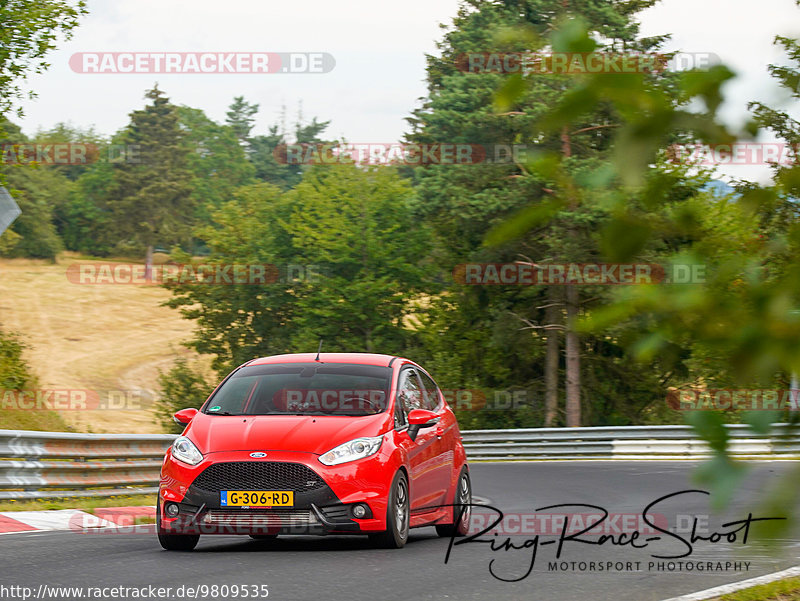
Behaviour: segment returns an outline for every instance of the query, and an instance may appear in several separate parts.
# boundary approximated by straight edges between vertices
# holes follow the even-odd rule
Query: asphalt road
[[[671,561],[737,562],[743,570],[701,571],[669,570],[668,559],[654,559],[651,555],[674,555],[686,552],[687,546],[668,534],[646,543],[645,549],[565,541],[556,571],[549,564],[555,560],[558,535],[541,535],[534,567],[526,578],[515,582],[500,581],[491,572],[508,581],[523,576],[531,564],[532,548],[492,551],[489,544],[471,543],[453,547],[448,565],[444,563],[449,540],[438,538],[433,528],[413,529],[407,546],[401,550],[376,550],[362,537],[285,537],[271,543],[230,536],[204,536],[193,553],[163,552],[152,535],[96,535],[71,532],[21,533],[0,536],[0,597],[6,587],[72,586],[91,587],[173,587],[167,599],[180,599],[181,585],[266,585],[270,600],[302,600],[451,599],[572,601],[577,600],[654,601],[764,574],[800,564],[800,536],[787,534],[777,542],[780,555],[775,557],[752,530],[747,545],[742,545],[740,530],[734,543],[696,541],[691,556]],[[536,509],[550,504],[583,503],[604,507],[608,512],[640,515],[648,504],[663,496],[699,487],[690,481],[695,462],[581,462],[560,462],[473,464],[473,492],[508,514],[533,514]],[[780,517],[765,514],[760,505],[764,492],[795,466],[786,462],[756,462],[723,516],[711,516],[703,534],[736,529],[719,527],[725,522],[754,517]],[[672,527],[690,515],[709,515],[708,498],[693,492],[665,500],[651,511],[664,516]],[[510,539],[517,547],[535,539],[533,531]],[[606,571],[597,571],[598,562],[623,562]],[[567,508],[560,512],[589,513],[589,509]],[[75,598],[63,593],[55,598]],[[636,544],[644,544],[645,532]]]

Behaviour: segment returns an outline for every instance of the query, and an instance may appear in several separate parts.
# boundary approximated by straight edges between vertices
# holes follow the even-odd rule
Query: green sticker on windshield
[[[221,410],[221,406],[214,406],[209,409],[210,412],[215,412]]]

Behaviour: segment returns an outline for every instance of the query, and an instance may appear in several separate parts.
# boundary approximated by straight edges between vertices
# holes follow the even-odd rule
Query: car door
[[[446,407],[443,396],[434,381],[427,373],[420,369],[417,373],[423,386],[423,408],[433,411],[440,417],[438,425],[430,429],[436,435],[432,443],[434,458],[431,470],[435,476],[432,484],[438,503],[447,503],[446,496],[451,483],[457,429],[454,415]]]
[[[436,470],[439,451],[439,439],[435,427],[420,429],[414,441],[407,434],[403,434],[401,444],[406,451],[409,464],[410,478],[411,512],[422,513],[429,507],[435,506],[441,502],[441,493],[438,482],[439,477]],[[398,379],[397,402],[401,404],[403,423],[399,425],[399,429],[407,429],[407,416],[410,411],[424,408],[424,390],[416,371],[409,366],[401,371]],[[395,419],[397,424],[398,416],[396,412]]]

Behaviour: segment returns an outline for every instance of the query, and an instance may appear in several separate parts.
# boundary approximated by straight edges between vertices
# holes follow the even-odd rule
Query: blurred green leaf
[[[599,97],[596,90],[592,88],[581,86],[570,90],[566,93],[560,103],[554,107],[552,111],[548,112],[538,123],[539,128],[544,131],[552,131],[557,130],[574,121],[580,116],[592,110],[598,101]]]
[[[723,453],[726,451],[729,438],[728,433],[724,426],[724,422],[721,414],[715,411],[692,411],[687,414],[687,421],[695,430],[700,438],[706,441],[714,452]]]
[[[772,423],[777,422],[780,418],[780,412],[776,411],[765,411],[747,411],[742,414],[742,420],[750,426],[757,435],[767,436],[770,432]]]
[[[680,78],[680,86],[685,95],[690,98],[697,96],[702,98],[710,112],[715,112],[723,100],[721,89],[722,85],[727,81],[735,77],[734,72],[724,65],[715,65],[706,71],[696,70],[688,71],[682,74]]]
[[[497,92],[494,101],[495,111],[499,113],[509,111],[522,96],[526,88],[526,83],[520,73],[515,73],[508,77],[503,83],[501,87]]]
[[[586,23],[583,19],[577,18],[572,18],[558,24],[551,35],[551,39],[552,47],[555,52],[574,53],[588,53],[593,51],[597,47],[596,43],[589,35]]]
[[[711,494],[710,504],[713,509],[718,511],[724,509],[732,498],[747,472],[746,466],[735,462],[725,455],[719,454],[699,466],[693,476],[694,482],[708,487]]]
[[[494,246],[503,244],[518,237],[538,225],[550,219],[564,207],[564,200],[557,198],[551,198],[524,208],[488,232],[485,239],[485,246]]]
[[[600,247],[603,254],[609,261],[616,262],[628,261],[639,253],[647,242],[651,234],[651,228],[642,220],[630,214],[621,214],[613,217],[602,229]]]

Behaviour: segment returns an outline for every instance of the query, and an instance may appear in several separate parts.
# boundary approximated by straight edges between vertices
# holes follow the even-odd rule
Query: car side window
[[[424,390],[421,384],[416,370],[409,369],[403,390],[401,389],[404,394],[406,410],[409,412],[415,409],[425,409],[424,398]]]
[[[395,404],[394,418],[395,428],[401,428],[407,425],[407,411],[404,402],[403,394],[401,392],[404,388],[405,385],[404,380],[408,377],[409,371],[405,370],[400,373],[398,380],[398,386]]]
[[[398,382],[397,398],[395,408],[395,427],[401,427],[407,425],[407,414],[414,409],[422,408],[422,389],[418,378],[414,370],[410,369],[405,369],[400,374]]]
[[[420,370],[418,372],[425,390],[424,397],[423,408],[434,411],[439,407],[440,401],[439,391],[437,386],[433,380],[424,372]]]
[[[394,422],[395,428],[401,428],[407,425],[406,414],[403,404],[402,399],[398,396],[396,400],[394,415]]]

